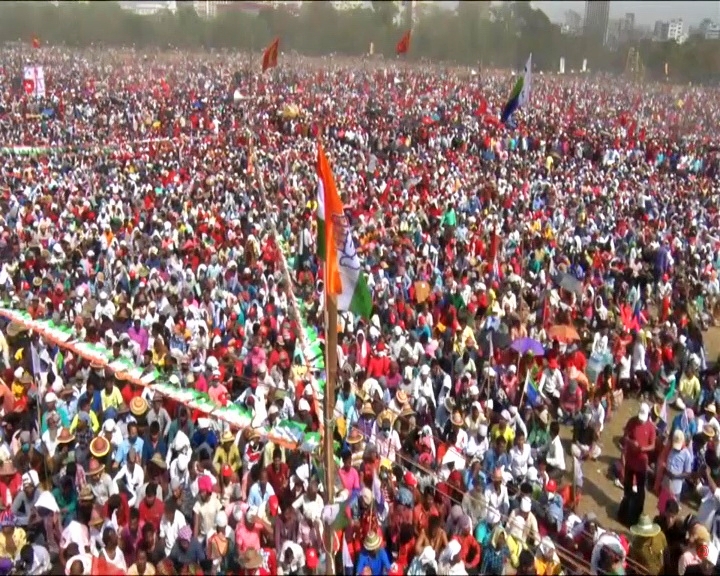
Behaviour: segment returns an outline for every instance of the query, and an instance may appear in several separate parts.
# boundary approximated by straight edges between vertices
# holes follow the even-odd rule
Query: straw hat
[[[362,407],[361,414],[361,415],[374,417],[375,413],[370,402],[365,402]]]
[[[461,414],[458,412],[454,412],[451,419],[451,423],[455,426],[459,426],[460,427],[464,425],[464,423]]]
[[[408,417],[414,415],[415,413],[414,409],[408,404],[405,404],[402,408],[402,409],[399,415],[401,417]]]
[[[711,403],[705,406],[704,409],[705,411],[714,415],[716,415],[716,406],[714,402],[711,402]]]
[[[100,370],[104,368],[105,367],[101,364],[96,362],[91,362],[90,367],[91,368],[95,370]]]
[[[70,443],[75,440],[75,435],[71,433],[68,429],[62,428],[59,433],[56,440],[58,444],[66,444]]]
[[[88,476],[92,476],[101,474],[105,469],[105,465],[100,463],[98,460],[93,458],[91,459],[86,473]]]
[[[249,549],[242,553],[239,558],[241,566],[247,570],[255,570],[261,567],[264,563],[262,555],[258,551],[254,549]]]
[[[381,547],[382,543],[381,539],[375,531],[370,531],[364,540],[363,545],[364,548],[369,551],[373,551],[377,550]]]
[[[702,431],[704,435],[711,439],[715,437],[716,433],[716,432],[713,426],[709,424],[705,424],[703,427]]]
[[[386,408],[379,413],[377,417],[377,422],[381,425],[385,420],[389,420],[391,427],[396,419],[396,414],[391,410]]]
[[[147,402],[144,398],[140,397],[135,397],[131,399],[129,408],[131,412],[134,416],[141,416],[147,412],[148,408]]]
[[[0,466],[0,476],[11,476],[16,475],[17,471],[12,461],[10,460],[4,460]]]
[[[129,412],[129,406],[124,402],[123,402],[118,406],[117,413],[120,414],[125,414]]]
[[[89,448],[92,455],[96,458],[102,458],[106,456],[109,452],[111,447],[109,442],[104,436],[99,436],[94,438],[90,443]]]
[[[396,393],[395,398],[398,404],[402,406],[408,402],[408,397],[407,393],[403,390],[398,390]]]
[[[364,437],[361,431],[357,428],[353,428],[350,432],[349,436],[347,438],[347,442],[352,445],[357,444],[363,441]]]
[[[644,514],[641,515],[637,524],[633,525],[630,529],[631,534],[635,536],[650,538],[655,536],[660,533],[661,529],[659,525],[652,522],[650,516]]]
[[[114,373],[114,378],[118,381],[127,381],[129,378],[129,374],[126,372],[122,371],[118,371]]]
[[[102,525],[105,521],[104,517],[97,508],[94,507],[92,511],[90,520],[89,522],[90,526],[98,526]]]
[[[227,430],[222,434],[221,439],[221,443],[232,442],[233,442],[235,438],[233,434],[230,430]]]
[[[167,469],[167,465],[164,458],[159,453],[155,453],[150,460],[150,463],[164,470]]]
[[[84,502],[93,501],[95,497],[93,492],[89,485],[85,485],[80,491],[78,496],[79,500]]]
[[[254,439],[258,439],[261,438],[261,434],[259,430],[252,428],[248,429],[247,436],[247,440],[250,441]]]
[[[6,330],[6,334],[11,337],[15,337],[21,333],[28,330],[27,328],[21,324],[17,322],[11,322],[8,326]]]

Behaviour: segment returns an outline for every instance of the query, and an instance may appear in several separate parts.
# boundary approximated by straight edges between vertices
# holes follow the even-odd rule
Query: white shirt
[[[549,396],[554,396],[559,397],[560,391],[564,384],[562,375],[559,369],[549,370],[551,369],[545,368],[541,377],[538,389],[539,393],[544,397]]]
[[[565,454],[559,434],[551,442],[546,457],[546,463],[560,470],[566,471]]]
[[[509,509],[509,499],[506,486],[502,485],[498,494],[494,486],[489,486],[485,491],[485,498],[486,512],[485,517],[487,522],[492,526],[501,521],[507,513]]]
[[[626,355],[628,356],[624,356],[620,359],[619,378],[621,380],[625,380],[630,379],[631,375],[631,355]]]
[[[159,536],[165,540],[165,553],[169,556],[175,542],[176,542],[180,529],[187,525],[184,515],[177,509],[171,522],[168,522],[164,514],[161,520],[160,525]]]
[[[531,448],[529,444],[525,443],[522,447],[522,449],[516,445],[511,448],[510,453],[511,462],[510,467],[511,473],[516,480],[522,478],[527,474],[528,466],[532,463]]]
[[[633,348],[632,355],[632,362],[631,364],[633,372],[642,371],[646,371],[647,369],[645,361],[645,348],[643,344],[638,341]]]
[[[401,443],[398,432],[393,429],[388,435],[378,430],[375,426],[371,438],[371,443],[375,444],[379,458],[386,458],[393,462],[395,461],[396,452],[401,450]]]
[[[128,506],[134,507],[137,501],[137,494],[138,488],[142,486],[145,480],[144,476],[144,472],[141,466],[136,463],[133,470],[131,473],[126,462],[122,467],[115,478],[116,483],[121,479],[125,479],[125,484],[132,497],[128,500]]]

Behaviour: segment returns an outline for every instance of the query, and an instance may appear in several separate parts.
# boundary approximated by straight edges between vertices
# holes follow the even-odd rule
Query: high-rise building
[[[584,27],[584,35],[598,43],[605,44],[607,36],[610,10],[610,0],[586,0]]]

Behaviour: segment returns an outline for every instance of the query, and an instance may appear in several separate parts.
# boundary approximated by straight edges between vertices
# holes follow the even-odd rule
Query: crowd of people
[[[177,387],[206,393],[214,404],[235,403],[251,414],[253,425],[242,430],[144,387],[17,322],[1,322],[0,569],[3,573],[249,574],[320,574],[332,560],[336,573],[353,575],[509,574],[713,574],[720,544],[718,366],[706,353],[702,334],[715,323],[720,269],[717,131],[720,101],[716,89],[632,83],[620,78],[535,73],[530,100],[506,127],[497,120],[513,81],[509,73],[373,60],[282,58],[279,67],[260,75],[256,57],[234,54],[11,48],[0,49],[0,80],[13,87],[0,92],[0,139],[6,146],[0,169],[0,310],[20,310],[70,329],[72,341],[99,344]],[[303,356],[302,325],[325,337],[323,266],[316,256],[317,138],[329,156],[374,304],[370,318],[339,312],[337,402],[332,415],[322,412],[320,374]],[[611,442],[602,432],[627,402],[638,406],[624,428],[621,458],[613,465],[622,531],[601,525],[595,513],[579,514],[585,461],[595,461]],[[326,485],[324,457],[274,442],[261,431],[284,419],[335,438],[335,486]],[[46,97],[31,98],[14,79],[29,57],[45,68]],[[659,495],[658,510],[644,502],[647,490]]]

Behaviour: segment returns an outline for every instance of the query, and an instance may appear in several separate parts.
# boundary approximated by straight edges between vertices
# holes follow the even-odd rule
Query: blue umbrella
[[[543,356],[545,351],[543,345],[538,341],[528,337],[520,338],[514,341],[511,345],[511,349],[517,352],[521,355],[531,353],[536,356]]]

